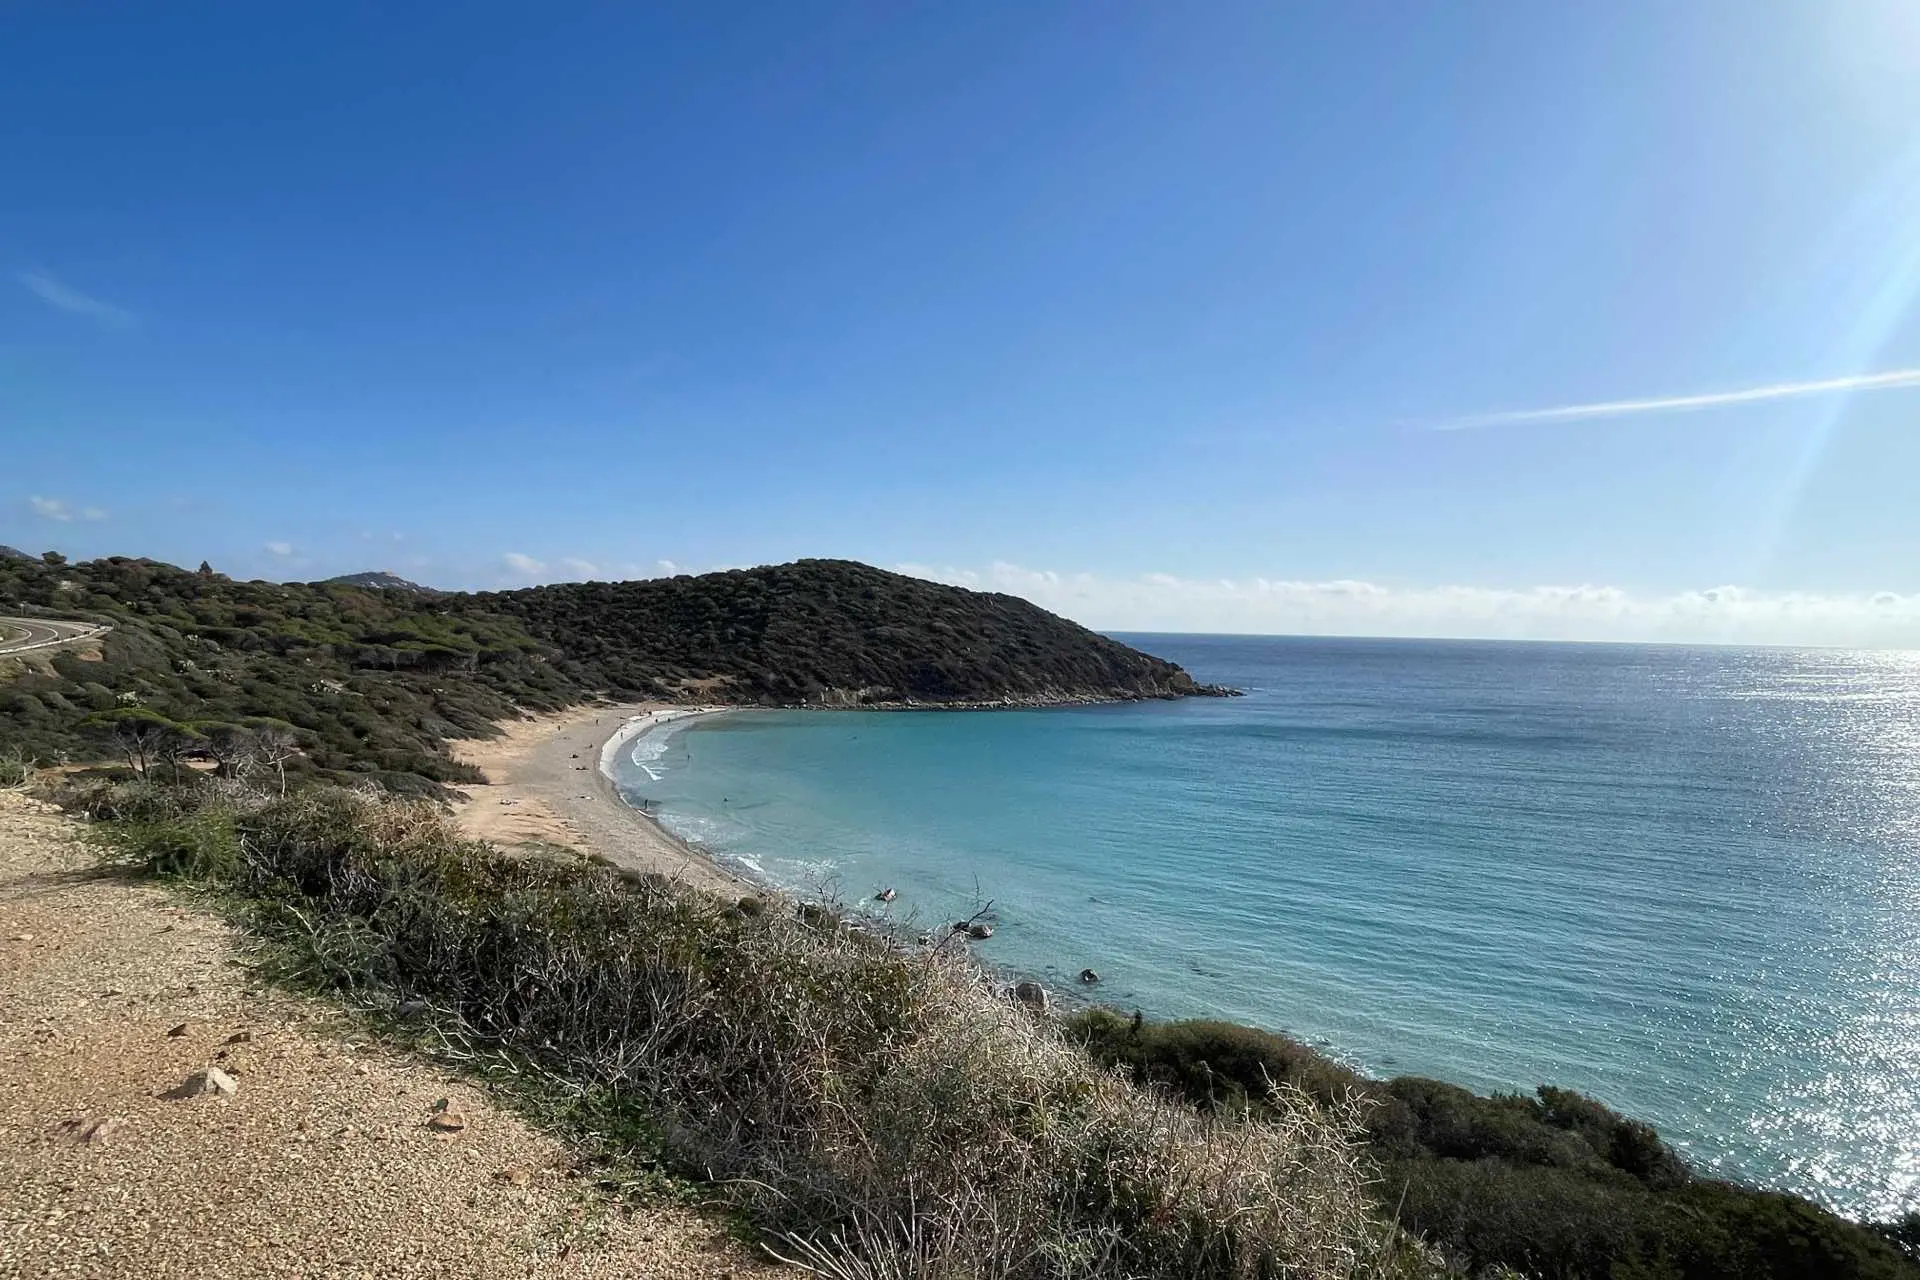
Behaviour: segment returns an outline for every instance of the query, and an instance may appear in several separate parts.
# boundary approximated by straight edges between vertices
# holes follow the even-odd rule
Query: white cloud
[[[592,579],[598,576],[599,570],[595,564],[583,559],[572,557],[563,557],[559,562],[560,566],[576,577],[584,579]]]
[[[1435,430],[1461,430],[1501,426],[1555,423],[1709,409],[1802,397],[1879,390],[1920,387],[1920,368],[1815,380],[1784,383],[1724,392],[1580,404],[1538,409],[1501,412],[1466,417],[1435,425]]]
[[[77,520],[98,521],[106,519],[108,513],[102,508],[91,506],[77,509],[64,500],[32,494],[27,501],[34,513],[45,519],[65,523]]]
[[[1090,626],[1113,630],[1342,635],[1392,635],[1480,638],[1826,645],[1920,649],[1920,594],[1776,592],[1724,586],[1666,594],[1635,593],[1616,586],[1588,584],[1505,588],[1459,585],[1392,587],[1361,580],[1185,579],[1163,574],[1115,578],[1041,570],[1000,562],[983,571],[903,565],[899,571],[979,589],[1015,594]]]
[[[122,326],[132,323],[133,315],[122,308],[85,294],[45,272],[25,271],[16,273],[16,278],[24,287],[50,305],[67,312],[88,317],[109,325]]]
[[[502,556],[503,563],[516,574],[527,577],[533,577],[542,574],[547,567],[544,562],[519,552],[509,552]]]
[[[295,549],[292,543],[284,541],[270,541],[264,544],[264,549],[275,556],[283,558],[293,556]]]

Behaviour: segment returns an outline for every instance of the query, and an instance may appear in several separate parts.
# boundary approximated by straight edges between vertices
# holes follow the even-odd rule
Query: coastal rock
[[[1035,1013],[1047,1013],[1049,1006],[1048,993],[1040,983],[1028,980],[1015,983],[1011,993],[1015,1001]]]
[[[1101,981],[1101,977],[1099,973],[1091,968],[1084,968],[1079,975],[1079,982],[1090,985]]]
[[[993,937],[995,932],[994,926],[983,921],[976,921],[966,925],[966,930],[971,939],[984,940]]]
[[[466,1127],[467,1123],[463,1113],[452,1109],[435,1111],[426,1122],[426,1127],[437,1132],[446,1133],[458,1133]]]
[[[875,900],[884,903],[890,903],[896,900],[897,894],[896,890],[891,887],[887,887],[880,890],[875,896]]]

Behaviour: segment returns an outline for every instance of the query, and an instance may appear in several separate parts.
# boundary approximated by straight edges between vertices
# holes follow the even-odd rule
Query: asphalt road
[[[51,647],[93,637],[105,631],[105,627],[89,623],[53,620],[0,617],[0,656]]]

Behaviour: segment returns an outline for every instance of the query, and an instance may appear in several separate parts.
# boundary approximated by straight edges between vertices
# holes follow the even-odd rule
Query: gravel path
[[[0,792],[0,1278],[85,1277],[722,1277],[770,1274],[695,1213],[668,1207],[619,1208],[576,1177],[565,1148],[491,1105],[483,1093],[432,1064],[373,1046],[325,1003],[258,989],[235,961],[235,936],[223,923],[161,888],[101,875],[75,824],[14,793]],[[238,1091],[167,1098],[184,1080],[212,1065],[229,1074]],[[428,1125],[441,1098],[465,1123],[455,1134]]]

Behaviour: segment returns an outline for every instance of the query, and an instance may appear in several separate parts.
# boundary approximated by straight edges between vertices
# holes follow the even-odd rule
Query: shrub
[[[34,769],[24,752],[18,749],[0,752],[0,788],[14,788],[26,786],[34,777]]]
[[[1092,1009],[1077,1015],[1067,1023],[1067,1033],[1088,1047],[1100,1061],[1128,1067],[1137,1077],[1167,1086],[1202,1107],[1240,1109],[1252,1102],[1265,1102],[1279,1086],[1304,1092],[1330,1105],[1349,1102],[1366,1091],[1365,1079],[1295,1040],[1251,1027],[1218,1021],[1134,1022],[1106,1009]]]
[[[239,871],[241,852],[232,813],[209,807],[194,813],[124,826],[116,834],[123,847],[134,853],[153,874],[195,881],[228,881]]]
[[[1634,1280],[1920,1278],[1920,1270],[1900,1254],[1901,1226],[1863,1227],[1794,1197],[1694,1179],[1682,1160],[1650,1128],[1574,1091],[1544,1086],[1535,1095],[1480,1096],[1452,1084],[1415,1077],[1369,1081],[1295,1041],[1249,1028],[1214,1022],[1151,1023],[1095,1008],[1071,1019],[1070,1031],[1097,1058],[1172,1089],[1204,1108],[1265,1110],[1277,1086],[1299,1088],[1335,1105],[1357,1106],[1382,1175],[1374,1189],[1381,1208],[1460,1265],[1476,1273],[1508,1267],[1530,1276]]]
[[[989,993],[977,973],[945,953],[906,953],[840,928],[804,923],[795,911],[755,910],[590,862],[511,859],[456,837],[433,806],[317,787],[292,798],[127,829],[156,868],[197,875],[207,865],[193,839],[226,822],[237,857],[220,865],[260,929],[283,944],[289,975],[380,1003],[416,996],[447,1012],[449,1033],[518,1055],[579,1099],[571,1114],[615,1158],[658,1158],[717,1182],[782,1251],[832,1274],[1005,1277],[1361,1277],[1416,1273],[1423,1264],[1370,1207],[1352,1112],[1321,1107],[1296,1090],[1269,1097],[1259,1117],[1206,1115],[1113,1076],[1024,1010]]]

